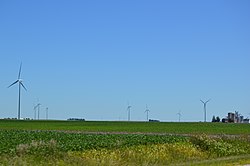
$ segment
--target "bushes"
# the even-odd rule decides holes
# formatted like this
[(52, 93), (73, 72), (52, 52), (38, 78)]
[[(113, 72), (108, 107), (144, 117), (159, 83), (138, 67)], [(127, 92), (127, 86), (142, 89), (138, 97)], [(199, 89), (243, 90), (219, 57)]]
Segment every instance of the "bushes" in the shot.
[(89, 165), (147, 165), (167, 165), (175, 163), (189, 162), (206, 159), (207, 158), (207, 154), (201, 151), (194, 146), (190, 143), (186, 142), (187, 143), (170, 143), (150, 145), (141, 145), (129, 147), (118, 149), (113, 149), (91, 150), (84, 152), (71, 152), (70, 155), (74, 156), (78, 156), (84, 160)]
[[(211, 137), (204, 135), (198, 135), (190, 137), (179, 136), (159, 135), (131, 134), (89, 134), (43, 131), (0, 130), (0, 159), (3, 159), (0, 164), (4, 162), (8, 165), (14, 165), (8, 160), (13, 158), (18, 164), (22, 160), (33, 165), (37, 165), (37, 163), (48, 163), (45, 161), (49, 159), (52, 165), (59, 165), (60, 162), (65, 163), (68, 161), (76, 161), (83, 162), (93, 165), (126, 165), (126, 163), (137, 163), (133, 165), (167, 165), (171, 163), (191, 162), (199, 160), (235, 155), (250, 154), (250, 142), (249, 135), (235, 137), (217, 136)], [(72, 163), (68, 162), (68, 166)]]
[(74, 151), (82, 151), (94, 149), (114, 149), (133, 146), (140, 145), (160, 144), (167, 143), (185, 142), (188, 140), (186, 137), (176, 136), (161, 135), (127, 134), (93, 134), (70, 133), (51, 131), (34, 131), (12, 130), (0, 130), (0, 154), (10, 154), (15, 153), (17, 145), (21, 149), (25, 149), (28, 145), (28, 149), (32, 148), (33, 150), (35, 147), (35, 143), (45, 148), (48, 143), (52, 140), (56, 141), (56, 146), (59, 150), (63, 152)]
[(52, 139), (48, 142), (40, 141), (33, 141), (29, 144), (19, 144), (16, 148), (16, 153), (18, 156), (29, 155), (34, 155), (36, 157), (43, 157), (60, 156), (61, 153), (57, 143), (56, 141)]
[(245, 154), (250, 153), (250, 145), (247, 141), (243, 140), (235, 140), (224, 137), (214, 138), (209, 137), (205, 135), (199, 135), (190, 138), (190, 142), (191, 142), (195, 145), (200, 149), (206, 152), (212, 157), (218, 157), (234, 155)]

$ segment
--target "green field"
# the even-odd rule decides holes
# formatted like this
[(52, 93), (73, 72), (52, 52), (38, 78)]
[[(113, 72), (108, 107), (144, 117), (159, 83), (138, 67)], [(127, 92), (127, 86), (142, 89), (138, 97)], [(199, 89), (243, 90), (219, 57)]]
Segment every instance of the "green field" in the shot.
[(126, 122), (93, 122), (89, 121), (85, 122), (59, 121), (22, 121), (0, 120), (0, 165), (172, 165), (229, 165), (250, 164), (250, 124), (233, 124), (211, 123), (172, 123)]
[(0, 129), (7, 129), (36, 130), (54, 130), (71, 131), (94, 132), (116, 132), (139, 133), (157, 133), (180, 134), (198, 134), (202, 133), (207, 134), (250, 134), (250, 124), (216, 123), (191, 122), (186, 123), (166, 122), (118, 122), (96, 121), (88, 121), (84, 122), (70, 121), (30, 121), (0, 120)]

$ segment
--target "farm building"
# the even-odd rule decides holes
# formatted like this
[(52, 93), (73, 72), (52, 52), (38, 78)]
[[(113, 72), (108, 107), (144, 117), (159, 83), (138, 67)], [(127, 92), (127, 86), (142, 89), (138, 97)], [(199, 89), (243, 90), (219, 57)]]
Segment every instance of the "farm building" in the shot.
[(247, 118), (248, 119), (243, 119), (243, 123), (249, 123), (249, 119)]
[(228, 122), (230, 122), (234, 123), (236, 121), (235, 114), (236, 113), (229, 112), (228, 115)]
[(228, 118), (223, 118), (222, 121), (222, 123), (228, 123)]
[(242, 117), (241, 113), (240, 115), (238, 111), (235, 111), (235, 113), (231, 112), (229, 112), (227, 118), (223, 118), (222, 121), (224, 123), (249, 123), (249, 119), (247, 117), (245, 120), (243, 115)]

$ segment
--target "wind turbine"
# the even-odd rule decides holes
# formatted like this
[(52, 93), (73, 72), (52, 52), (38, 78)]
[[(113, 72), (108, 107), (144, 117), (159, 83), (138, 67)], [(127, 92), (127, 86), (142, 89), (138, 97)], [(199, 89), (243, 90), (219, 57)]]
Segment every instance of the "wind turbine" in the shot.
[(39, 119), (40, 109), (40, 105), (42, 104), (38, 103), (35, 107), (34, 105), (34, 110), (35, 114), (34, 112), (35, 116), (35, 120), (36, 118), (36, 111), (38, 115), (38, 121)]
[(18, 83), (18, 88), (19, 86), (18, 93), (18, 120), (20, 120), (21, 106), (21, 87), (23, 87), (27, 92), (27, 90), (24, 85), (23, 82), (23, 80), (19, 77), (21, 77), (21, 73), (22, 63), (20, 65), (18, 77), (16, 81), (7, 87), (9, 88), (14, 85)]
[(128, 112), (128, 121), (130, 121), (130, 117), (131, 107), (133, 106), (129, 105), (129, 102), (128, 104), (127, 110)]
[(145, 113), (147, 113), (147, 121), (149, 121), (148, 114), (150, 111), (148, 108), (147, 104), (146, 107)]
[(33, 111), (34, 109), (34, 121), (36, 118), (36, 110), (37, 106), (34, 106)]
[(179, 116), (179, 123), (182, 115), (180, 111), (176, 114)]
[(48, 106), (46, 109), (46, 120), (48, 120)]
[(40, 112), (40, 108), (41, 104), (39, 102), (36, 106), (37, 108), (38, 119), (39, 121)]
[(207, 100), (205, 103), (203, 100), (199, 100), (203, 103), (204, 107), (204, 122), (206, 122), (206, 104), (212, 99)]

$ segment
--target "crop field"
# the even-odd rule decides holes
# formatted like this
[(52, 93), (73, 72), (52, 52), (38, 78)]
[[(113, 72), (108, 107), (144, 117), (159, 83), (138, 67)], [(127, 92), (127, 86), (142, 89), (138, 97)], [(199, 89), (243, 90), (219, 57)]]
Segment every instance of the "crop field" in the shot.
[(250, 149), (249, 124), (232, 124), (210, 123), (159, 123), (137, 122), (82, 122), (60, 121), (16, 121), (0, 120), (0, 165), (178, 165), (239, 165), (250, 164)]
[(119, 122), (95, 121), (84, 121), (86, 122), (75, 121), (30, 121), (0, 120), (0, 129), (6, 129), (8, 130), (12, 129), (29, 130), (50, 130), (71, 131), (94, 132), (115, 132), (138, 133), (156, 133), (179, 134), (237, 134), (250, 134), (250, 124), (218, 123), (189, 122), (185, 123), (169, 122)]

